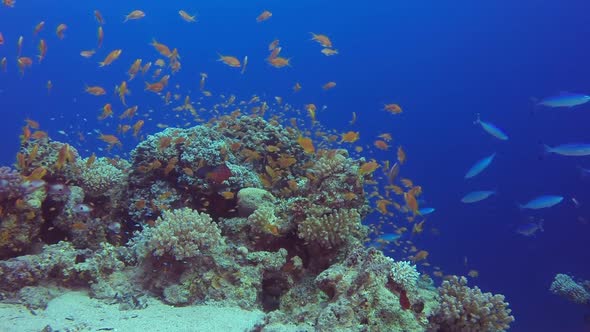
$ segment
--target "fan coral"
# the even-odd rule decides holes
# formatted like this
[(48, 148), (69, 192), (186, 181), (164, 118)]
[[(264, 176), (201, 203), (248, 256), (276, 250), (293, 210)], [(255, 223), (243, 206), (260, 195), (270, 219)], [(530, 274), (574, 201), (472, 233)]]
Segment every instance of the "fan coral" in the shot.
[(172, 256), (177, 260), (181, 260), (212, 252), (223, 243), (220, 229), (218, 227), (207, 214), (198, 212), (188, 208), (173, 210), (167, 210), (163, 212), (162, 216), (157, 219), (154, 227), (146, 227), (136, 238), (135, 245), (139, 256), (145, 257), (152, 253), (155, 256)]
[(503, 331), (509, 329), (510, 323), (514, 321), (514, 317), (510, 315), (511, 311), (508, 307), (509, 303), (504, 302), (504, 295), (493, 295), (490, 293), (482, 293), (480, 289), (476, 286), (472, 288), (467, 287), (467, 279), (463, 277), (452, 276), (450, 280), (444, 281), (438, 290), (440, 298), (440, 309), (433, 321), (438, 326), (438, 330), (451, 331)]
[(580, 284), (574, 281), (569, 275), (563, 274), (557, 274), (554, 279), (550, 287), (550, 291), (554, 294), (565, 298), (575, 303), (579, 304), (583, 304), (590, 303), (590, 292)]
[(324, 248), (332, 249), (347, 241), (347, 237), (359, 232), (361, 225), (360, 215), (356, 209), (342, 209), (338, 210), (333, 210), (331, 214), (320, 216), (322, 217), (310, 216), (308, 217), (298, 225), (298, 236), (309, 243), (317, 242)]
[(416, 266), (407, 261), (397, 261), (393, 262), (393, 266), (391, 270), (391, 277), (393, 281), (401, 287), (408, 292), (415, 292), (417, 289), (417, 285), (418, 279), (420, 275), (416, 268)]
[(20, 196), (23, 194), (22, 179), (21, 175), (16, 171), (8, 167), (0, 167), (0, 201), (15, 198)]

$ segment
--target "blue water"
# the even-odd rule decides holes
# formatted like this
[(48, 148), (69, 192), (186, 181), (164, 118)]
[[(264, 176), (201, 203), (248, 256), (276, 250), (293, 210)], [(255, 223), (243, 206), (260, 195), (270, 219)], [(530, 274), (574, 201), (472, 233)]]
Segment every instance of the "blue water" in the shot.
[[(548, 288), (555, 273), (569, 273), (590, 280), (590, 251), (585, 247), (590, 234), (590, 191), (576, 171), (576, 164), (590, 169), (590, 157), (573, 158), (543, 155), (541, 142), (551, 145), (574, 142), (589, 142), (590, 103), (571, 110), (534, 108), (531, 98), (553, 95), (563, 91), (590, 93), (588, 1), (419, 1), (247, 1), (229, 0), (221, 2), (163, 1), (135, 3), (112, 1), (18, 1), (15, 8), (0, 7), (0, 29), (5, 39), (0, 55), (9, 58), (8, 73), (0, 73), (0, 113), (1, 164), (11, 164), (18, 147), (18, 136), (26, 116), (39, 121), (52, 138), (74, 142), (86, 155), (104, 145), (91, 130), (112, 134), (117, 129), (95, 120), (105, 102), (111, 102), (119, 115), (124, 108), (113, 94), (114, 86), (127, 78), (126, 71), (137, 57), (149, 61), (160, 57), (148, 44), (152, 38), (179, 49), (183, 69), (171, 78), (171, 86), (180, 84), (179, 93), (198, 95), (199, 72), (208, 73), (207, 89), (216, 95), (233, 93), (244, 100), (255, 94), (267, 97), (279, 96), (299, 108), (308, 103), (329, 107), (316, 116), (321, 123), (340, 132), (351, 130), (360, 131), (362, 145), (370, 145), (379, 133), (391, 132), (395, 143), (403, 145), (409, 157), (401, 173), (423, 186), (428, 206), (437, 207), (417, 245), (430, 252), (429, 261), (451, 274), (465, 274), (471, 269), (479, 270), (480, 276), (472, 281), (486, 291), (505, 294), (515, 316), (514, 331), (583, 331), (583, 316), (588, 310), (550, 294)], [(143, 79), (138, 77), (130, 83), (129, 105), (140, 105), (139, 114), (153, 108), (152, 121), (146, 121), (144, 133), (154, 133), (158, 122), (175, 124), (172, 113), (155, 94), (143, 92)], [(15, 64), (17, 36), (24, 35), (23, 56), (36, 56), (39, 37), (47, 40), (48, 55), (40, 66), (36, 62), (21, 79)], [(524, 213), (516, 205), (542, 194), (565, 195), (565, 202), (551, 209)], [(283, 47), (282, 56), (292, 57), (292, 68), (276, 69), (266, 65), (267, 45), (278, 37)], [(91, 60), (78, 56), (81, 50), (96, 48), (96, 24), (92, 10), (99, 9), (106, 20), (104, 45)], [(513, 231), (530, 216), (543, 218), (545, 231), (527, 239)], [(309, 41), (309, 32), (328, 34), (341, 54), (325, 58), (316, 43)], [(250, 58), (245, 76), (217, 61), (216, 52)], [(494, 152), (498, 154), (490, 167), (472, 180), (464, 181), (463, 175), (476, 160)], [(509, 142), (495, 139), (473, 123), (477, 114), (508, 132)], [(487, 189), (499, 191), (497, 196), (471, 206), (458, 201), (466, 192)], [(122, 56), (106, 69), (97, 67), (109, 50), (123, 48)], [(98, 98), (83, 93), (84, 84), (105, 86), (109, 96)], [(138, 6), (148, 14), (145, 19), (123, 24), (123, 16)], [(382, 110), (383, 103), (400, 103), (405, 113), (393, 116)], [(179, 8), (198, 15), (198, 24), (188, 24), (178, 17)], [(66, 39), (58, 41), (54, 30), (59, 23), (67, 23)], [(254, 19), (266, 8), (274, 13), (271, 19), (258, 25)], [(45, 30), (33, 39), (32, 30), (40, 20), (46, 21)], [(337, 82), (337, 88), (325, 92), (320, 87), (329, 80)], [(373, 154), (378, 159), (393, 159), (394, 151)], [(129, 151), (137, 141), (124, 139), (124, 151)], [(355, 126), (348, 126), (353, 110), (359, 116)], [(304, 88), (294, 95), (291, 88), (298, 80)], [(49, 95), (44, 85), (50, 79), (54, 86)], [(574, 197), (582, 204), (577, 209), (569, 198)], [(86, 140), (80, 143), (77, 132), (83, 132)], [(431, 227), (439, 229), (441, 235), (432, 235)], [(58, 134), (63, 129), (70, 137)]]

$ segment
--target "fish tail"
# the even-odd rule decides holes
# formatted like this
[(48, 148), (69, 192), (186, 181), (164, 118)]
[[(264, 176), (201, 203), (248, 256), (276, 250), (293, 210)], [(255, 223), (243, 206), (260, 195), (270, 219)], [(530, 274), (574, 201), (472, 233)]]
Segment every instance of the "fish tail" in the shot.
[(476, 116), (476, 120), (472, 123), (475, 125), (480, 124), (481, 120), (480, 119), (480, 113), (477, 113)]
[(544, 150), (545, 153), (549, 153), (553, 152), (553, 149), (549, 146), (547, 144), (543, 144)]

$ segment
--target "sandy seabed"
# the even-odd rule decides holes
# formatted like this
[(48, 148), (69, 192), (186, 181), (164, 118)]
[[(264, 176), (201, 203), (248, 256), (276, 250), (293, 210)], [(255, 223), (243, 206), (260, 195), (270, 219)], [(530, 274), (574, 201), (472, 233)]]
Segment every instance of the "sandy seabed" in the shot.
[(45, 310), (30, 310), (19, 304), (0, 304), (0, 332), (41, 332), (45, 327), (50, 326), (49, 331), (138, 331), (142, 332), (169, 331), (214, 332), (218, 331), (231, 332), (239, 332), (248, 331), (264, 319), (264, 313), (260, 311), (248, 311), (236, 308), (209, 306), (205, 305), (185, 307), (176, 307), (165, 304), (155, 299), (149, 299), (146, 309), (121, 311), (118, 304), (108, 304), (102, 301), (90, 298), (86, 292), (72, 291), (63, 294), (51, 300)]

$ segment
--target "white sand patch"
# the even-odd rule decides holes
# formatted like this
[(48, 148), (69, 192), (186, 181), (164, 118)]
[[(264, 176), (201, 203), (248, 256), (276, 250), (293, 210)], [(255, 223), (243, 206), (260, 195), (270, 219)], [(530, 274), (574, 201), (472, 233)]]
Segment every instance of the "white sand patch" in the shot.
[(154, 299), (149, 299), (147, 308), (139, 310), (120, 311), (118, 304), (110, 305), (91, 298), (85, 292), (68, 292), (50, 301), (46, 310), (35, 310), (36, 316), (22, 305), (10, 304), (0, 304), (0, 332), (38, 332), (48, 325), (55, 330), (86, 331), (136, 331), (140, 332), (157, 331), (169, 331), (214, 332), (218, 331), (231, 332), (235, 331), (242, 332), (247, 331), (264, 319), (264, 313), (260, 311), (248, 311), (237, 308), (206, 306), (174, 307), (162, 303)]

